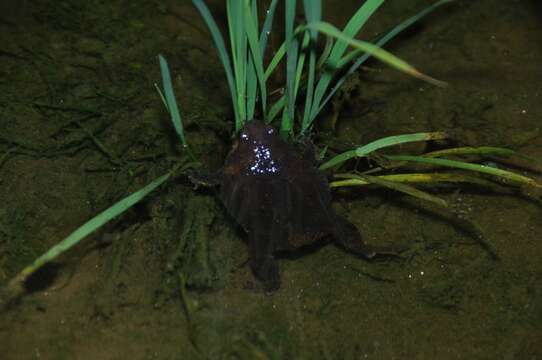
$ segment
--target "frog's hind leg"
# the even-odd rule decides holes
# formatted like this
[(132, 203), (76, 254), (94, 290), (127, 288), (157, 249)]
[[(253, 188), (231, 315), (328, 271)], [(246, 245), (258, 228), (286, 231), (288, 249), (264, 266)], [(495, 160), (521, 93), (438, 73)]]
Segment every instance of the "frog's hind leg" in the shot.
[(335, 222), (334, 238), (336, 242), (346, 250), (353, 253), (361, 255), (366, 258), (370, 259), (378, 255), (398, 255), (401, 251), (400, 249), (396, 249), (392, 247), (381, 247), (369, 245), (364, 242), (357, 228), (350, 222), (336, 215)]
[(266, 291), (274, 291), (279, 289), (280, 285), (280, 278), (279, 265), (273, 254), (273, 242), (269, 233), (265, 234), (262, 232), (253, 231), (248, 234), (250, 262), (250, 266), (255, 277), (262, 282)]

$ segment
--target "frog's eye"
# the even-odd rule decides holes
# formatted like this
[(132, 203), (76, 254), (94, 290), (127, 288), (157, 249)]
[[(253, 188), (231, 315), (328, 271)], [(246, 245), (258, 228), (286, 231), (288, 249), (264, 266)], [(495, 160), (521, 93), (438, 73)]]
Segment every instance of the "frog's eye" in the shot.
[(248, 140), (248, 134), (244, 132), (242, 132), (240, 136), (241, 140), (246, 141)]

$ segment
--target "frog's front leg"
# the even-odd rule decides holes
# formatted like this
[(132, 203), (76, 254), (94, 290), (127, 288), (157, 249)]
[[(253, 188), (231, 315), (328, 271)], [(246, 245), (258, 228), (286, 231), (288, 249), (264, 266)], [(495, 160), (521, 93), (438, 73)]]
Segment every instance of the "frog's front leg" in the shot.
[(189, 179), (195, 187), (210, 187), (219, 186), (221, 179), (223, 170), (220, 169), (215, 172), (207, 172), (196, 170), (190, 170), (186, 173)]

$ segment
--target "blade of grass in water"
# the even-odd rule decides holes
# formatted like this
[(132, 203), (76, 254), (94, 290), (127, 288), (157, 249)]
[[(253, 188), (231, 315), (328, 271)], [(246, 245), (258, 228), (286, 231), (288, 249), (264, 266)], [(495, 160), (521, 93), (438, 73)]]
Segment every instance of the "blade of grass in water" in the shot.
[[(267, 94), (263, 63), (263, 56), (262, 58), (260, 43), (258, 39), (256, 18), (252, 15), (247, 3), (245, 10), (246, 19), (245, 20), (246, 32), (250, 49), (251, 58), (256, 74), (256, 78), (259, 84), (262, 108), (262, 111), (265, 115), (266, 111)], [(256, 93), (250, 94), (249, 101), (254, 104), (256, 100)], [(249, 118), (252, 119), (254, 111), (252, 107)], [(255, 87), (255, 84), (248, 83), (250, 87)], [(252, 81), (256, 80), (251, 77), (250, 78), (248, 78)]]
[[(286, 48), (288, 41), (284, 41), (280, 46), (273, 57), (266, 69), (265, 74), (266, 80), (268, 80), (286, 53)], [(273, 120), (287, 104), (286, 97), (284, 93), (275, 103), (271, 108), (270, 112), (267, 114), (266, 121), (268, 123), (272, 122)], [(303, 28), (300, 24), (293, 32), (293, 36), (296, 36), (302, 32)]]
[[(271, 75), (278, 65), (283, 58), (286, 53), (286, 48), (288, 41), (286, 40), (281, 43), (281, 44), (277, 50), (276, 50), (274, 55), (272, 59), (269, 63), (265, 71), (265, 77), (267, 81)], [(303, 31), (303, 27), (302, 25), (298, 25), (293, 32), (293, 36), (297, 36), (299, 34)]]
[[(504, 157), (516, 156), (520, 156), (522, 155), (510, 149), (495, 147), (481, 146), (483, 147), (462, 147), (439, 150), (427, 153), (422, 156), (427, 157), (431, 157), (429, 158), (456, 155), (477, 155), (481, 156), (488, 155), (492, 155)], [(530, 161), (532, 159), (526, 158)]]
[(45, 253), (39, 257), (31, 264), (27, 266), (12, 279), (7, 288), (14, 290), (22, 285), (23, 282), (33, 273), (46, 264), (52, 261), (60, 255), (79, 243), (85, 237), (98, 229), (111, 220), (124, 212), (135, 204), (140, 201), (159, 186), (169, 179), (172, 174), (176, 169), (158, 178), (139, 190), (116, 203), (85, 223), (60, 242), (52, 247)]
[(517, 183), (524, 184), (538, 188), (542, 188), (542, 183), (539, 182), (531, 178), (508, 171), (485, 165), (475, 164), (461, 161), (437, 158), (429, 158), (421, 156), (395, 155), (384, 155), (387, 159), (397, 161), (403, 161), (423, 163), (435, 166), (440, 166), (463, 169), (488, 174)]
[(292, 132), (295, 113), (295, 86), (296, 68), (298, 60), (299, 40), (294, 35), (294, 24), (296, 8), (296, 0), (285, 0), (285, 29), (286, 49), (286, 101), (281, 124), (280, 133), (283, 138), (287, 138)]
[[(310, 116), (312, 105), (314, 89), (314, 85), (316, 70), (316, 45), (318, 33), (316, 30), (310, 30), (309, 33), (310, 37), (309, 58), (308, 76), (306, 88), (305, 103), (301, 132), (303, 133), (310, 127)], [(321, 18), (321, 0), (304, 0), (304, 6), (306, 17), (308, 22), (319, 22)]]
[(226, 5), (227, 10), (228, 26), (229, 32), (235, 83), (235, 96), (239, 110), (240, 123), (236, 124), (236, 128), (240, 128), (246, 119), (246, 95), (247, 57), (247, 40), (245, 31), (244, 6), (245, 1), (233, 0), (227, 0)]
[[(469, 183), (495, 190), (495, 192), (502, 192), (502, 189), (492, 182), (479, 177), (470, 176), (461, 174), (435, 173), (409, 173), (405, 174), (394, 174), (377, 176), (378, 178), (389, 181), (405, 183), (431, 184), (442, 183)], [(353, 174), (335, 174), (334, 178), (344, 180), (335, 180), (330, 183), (330, 188), (352, 186), (365, 186), (371, 184), (371, 182), (362, 179)]]
[[(356, 12), (346, 25), (343, 31), (344, 36), (351, 38), (355, 38), (361, 28), (371, 16), (382, 4), (385, 0), (367, 0)], [(317, 84), (314, 92), (314, 96), (310, 120), (311, 123), (319, 111), (321, 101), (332, 79), (334, 72), (330, 71), (325, 71), (321, 76)], [(347, 44), (343, 42), (336, 42), (333, 46), (326, 64), (332, 65), (336, 64), (342, 56), (347, 47)]]
[[(386, 180), (381, 177), (365, 176), (361, 176), (349, 174), (351, 181), (359, 180), (360, 181), (373, 183), (377, 185), (390, 188), (394, 190), (402, 192), (415, 197), (435, 203), (446, 209), (448, 208), (448, 203), (444, 200), (422, 191), (414, 187), (392, 181)], [(466, 231), (478, 242), (480, 246), (490, 254), (494, 259), (498, 259), (498, 256), (491, 242), (488, 242), (484, 234), (476, 224), (469, 220), (456, 214), (457, 213), (451, 212), (442, 213), (443, 216), (449, 217)], [(342, 185), (336, 183), (334, 187), (339, 187)]]
[(262, 28), (259, 41), (260, 45), (261, 54), (263, 58), (265, 52), (268, 38), (271, 32), (272, 25), (277, 4), (278, 4), (278, 0), (272, 0), (266, 13), (265, 19)]
[[(263, 70), (263, 59), (267, 45), (268, 38), (272, 27), (274, 15), (278, 1), (279, 0), (273, 0), (267, 9), (266, 14), (259, 38), (259, 55), (262, 60), (261, 65)], [(256, 69), (253, 69), (250, 74), (251, 77), (257, 74), (258, 78), (258, 82), (260, 83), (261, 91), (264, 95), (262, 97), (262, 111), (265, 122), (267, 120), (267, 107), (266, 82), (269, 76), (267, 73), (268, 68), (262, 75), (262, 71), (260, 69), (256, 74)], [(257, 0), (253, 0), (254, 10), (252, 14), (255, 21), (257, 22), (257, 15), (256, 6)], [(253, 113), (249, 112), (248, 115), (249, 119), (253, 117)], [(248, 96), (250, 101), (252, 101), (251, 92)], [(250, 88), (255, 88), (255, 84), (250, 86)], [(254, 103), (256, 100), (257, 96), (254, 96)], [(250, 85), (253, 80), (249, 80)], [(251, 57), (250, 61), (254, 61)]]
[(204, 0), (191, 0), (200, 13), (211, 33), (213, 40), (218, 51), (219, 58), (223, 65), (227, 80), (228, 85), (232, 99), (232, 103), (236, 120), (236, 132), (241, 128), (243, 119), (240, 114), (240, 110), (238, 106), (237, 97), (237, 93), (231, 64), (229, 56), (225, 46), (224, 40), (216, 23), (209, 10), (203, 1)]
[(300, 87), (303, 69), (305, 62), (306, 54), (305, 50), (308, 48), (310, 39), (308, 32), (306, 32), (303, 36), (301, 47), (299, 54), (296, 69), (294, 87), (294, 98), (297, 98), (298, 91)]
[[(388, 42), (413, 24), (419, 21), (419, 20), (433, 11), (437, 8), (447, 3), (453, 2), (455, 0), (441, 0), (423, 10), (402, 22), (396, 26), (374, 44), (380, 47), (384, 46)], [(312, 119), (317, 116), (317, 115), (335, 94), (347, 78), (353, 73), (366, 61), (371, 57), (371, 54), (365, 53), (342, 75), (323, 101), (319, 105), (318, 109), (313, 110)], [(352, 57), (351, 54), (342, 59), (337, 62), (338, 66), (342, 65), (349, 60), (348, 57)], [(355, 50), (358, 54), (361, 50)]]
[(180, 141), (183, 147), (188, 147), (185, 139), (182, 121), (178, 108), (174, 93), (170, 74), (167, 62), (165, 58), (160, 54), (158, 55), (162, 79), (163, 86), (165, 97), (163, 98), (167, 105), (167, 109), (170, 114), (172, 122), (177, 133), (180, 139)]
[(392, 67), (398, 70), (406, 73), (412, 76), (441, 87), (446, 85), (446, 83), (422, 73), (406, 62), (376, 45), (368, 42), (347, 37), (331, 24), (324, 22), (307, 23), (306, 27), (310, 29), (315, 29), (329, 36), (333, 36), (339, 40), (363, 51), (373, 56)]
[(334, 157), (320, 166), (320, 170), (324, 170), (342, 163), (352, 158), (366, 156), (372, 152), (382, 148), (396, 145), (404, 143), (421, 141), (438, 140), (447, 138), (447, 134), (442, 132), (432, 132), (428, 133), (420, 133), (399, 135), (382, 138), (360, 147), (340, 154)]
[(282, 95), (271, 107), (268, 114), (267, 113), (266, 123), (268, 123), (272, 122), (275, 117), (282, 111), (283, 111), (286, 101), (286, 96)]
[[(255, 65), (254, 58), (251, 54), (252, 50), (252, 46), (249, 46), (250, 49), (248, 59), (247, 57), (246, 94), (246, 119), (253, 119), (254, 117), (255, 108), (257, 97), (257, 84), (258, 84)], [(254, 21), (258, 22), (257, 11), (257, 1), (253, 0), (246, 2), (245, 19), (245, 24), (247, 24), (247, 35), (248, 33), (248, 23)], [(257, 28), (258, 27), (257, 23), (253, 27)], [(250, 7), (249, 2), (252, 3), (252, 7)], [(258, 54), (259, 52), (259, 43), (258, 45)]]
[[(446, 201), (440, 198), (420, 190), (412, 186), (402, 183), (388, 180), (382, 177), (371, 176), (367, 175), (356, 175), (352, 174), (348, 177), (353, 180), (358, 180), (384, 187), (407, 194), (411, 196), (435, 203), (443, 207), (447, 207), (448, 205)], [(335, 183), (333, 187), (338, 187), (345, 185), (340, 183)]]
[(265, 77), (267, 81), (283, 58), (286, 52), (286, 42), (283, 42), (276, 52), (272, 59), (268, 65), (265, 72)]

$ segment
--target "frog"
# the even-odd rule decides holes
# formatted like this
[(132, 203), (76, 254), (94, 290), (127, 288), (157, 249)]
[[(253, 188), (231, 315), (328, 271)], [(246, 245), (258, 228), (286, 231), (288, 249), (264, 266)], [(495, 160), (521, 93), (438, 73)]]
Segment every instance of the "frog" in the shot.
[(313, 146), (305, 146), (305, 151), (300, 151), (292, 144), (282, 139), (275, 128), (260, 120), (254, 119), (245, 123), (225, 160), (222, 168), (212, 176), (194, 173), (189, 176), (194, 184), (210, 186), (215, 185), (219, 186), (219, 196), (226, 210), (246, 232), (248, 241), (249, 264), (253, 274), (263, 285), (266, 291), (273, 292), (280, 288), (280, 273), (277, 253), (295, 251), (321, 241), (328, 242), (333, 241), (343, 249), (368, 259), (381, 255), (397, 255), (400, 251), (392, 247), (382, 247), (365, 244), (356, 226), (335, 212), (331, 205), (332, 199), (330, 187), (326, 175), (318, 169)]

